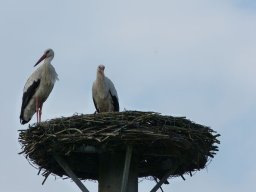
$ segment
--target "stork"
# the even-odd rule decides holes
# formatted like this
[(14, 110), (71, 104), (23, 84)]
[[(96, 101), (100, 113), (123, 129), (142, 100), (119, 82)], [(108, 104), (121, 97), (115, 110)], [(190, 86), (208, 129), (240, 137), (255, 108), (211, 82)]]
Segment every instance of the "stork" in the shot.
[(98, 113), (105, 112), (119, 112), (119, 104), (117, 92), (112, 81), (107, 77), (105, 76), (104, 72), (105, 66), (103, 65), (99, 65), (97, 69), (97, 75), (96, 79), (93, 83), (92, 89), (92, 93), (94, 105)]
[(52, 90), (56, 81), (57, 79), (58, 81), (58, 75), (55, 70), (55, 69), (51, 64), (51, 62), (54, 56), (54, 51), (51, 49), (47, 49), (42, 56), (36, 63), (34, 67), (36, 66), (44, 60), (43, 64), (36, 69), (31, 75), (28, 79), (24, 87), (23, 92), (22, 103), (20, 115), (20, 122), (21, 124), (25, 124), (29, 122), (34, 114), (36, 113), (37, 117), (37, 123), (42, 121), (41, 120), (42, 111), (43, 103), (45, 102)]

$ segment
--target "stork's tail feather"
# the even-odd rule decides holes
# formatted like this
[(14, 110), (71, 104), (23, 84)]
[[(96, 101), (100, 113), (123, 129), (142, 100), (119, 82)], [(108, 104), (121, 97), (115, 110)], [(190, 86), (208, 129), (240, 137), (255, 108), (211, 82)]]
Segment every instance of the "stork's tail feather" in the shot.
[(29, 119), (28, 121), (24, 120), (21, 116), (20, 119), (20, 123), (24, 125), (25, 124), (29, 122)]
[(29, 122), (27, 121), (21, 120), (20, 123), (24, 125), (25, 124)]

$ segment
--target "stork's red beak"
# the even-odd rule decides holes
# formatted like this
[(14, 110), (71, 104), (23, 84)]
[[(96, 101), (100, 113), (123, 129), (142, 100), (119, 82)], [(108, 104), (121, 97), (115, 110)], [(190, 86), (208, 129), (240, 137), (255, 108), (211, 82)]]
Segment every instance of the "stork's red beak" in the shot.
[(34, 66), (34, 67), (38, 65), (40, 62), (46, 58), (46, 54), (44, 54), (36, 63)]

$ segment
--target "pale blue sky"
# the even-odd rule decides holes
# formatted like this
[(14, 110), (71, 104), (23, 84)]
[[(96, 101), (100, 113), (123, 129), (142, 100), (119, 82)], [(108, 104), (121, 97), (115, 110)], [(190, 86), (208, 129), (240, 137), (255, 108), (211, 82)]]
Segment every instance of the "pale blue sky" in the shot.
[[(19, 117), (23, 87), (28, 77), (34, 70), (33, 66), (46, 48), (51, 48), (56, 52), (52, 63), (55, 67), (60, 79), (56, 84), (53, 91), (44, 106), (43, 120), (80, 113), (93, 113), (94, 109), (91, 97), (91, 88), (98, 64), (105, 64), (106, 74), (114, 82), (120, 98), (120, 108), (130, 110), (156, 111), (164, 114), (176, 116), (185, 116), (195, 122), (209, 126), (221, 134), (220, 151), (206, 169), (196, 173), (193, 177), (186, 176), (186, 182), (179, 178), (170, 180), (171, 185), (164, 185), (165, 191), (188, 191), (228, 192), (255, 191), (256, 163), (255, 145), (256, 87), (255, 75), (256, 67), (256, 1), (232, 0), (131, 0), (127, 1), (113, 0), (42, 1), (22, 0), (10, 0), (0, 2), (0, 18), (1, 28), (0, 35), (1, 69), (0, 84), (1, 88), (0, 101), (0, 140), (1, 160), (0, 191), (12, 192), (17, 191), (35, 192), (56, 191), (66, 192), (79, 190), (73, 182), (50, 176), (42, 187), (43, 176), (37, 176), (37, 170), (30, 166), (24, 157), (17, 154), (21, 150), (18, 141), (18, 130), (28, 128), (19, 124)], [(139, 184), (139, 192), (146, 192), (153, 187), (154, 183), (150, 181), (144, 181)], [(85, 185), (93, 192), (97, 192), (97, 184), (86, 180)], [(30, 123), (36, 122), (34, 117)]]

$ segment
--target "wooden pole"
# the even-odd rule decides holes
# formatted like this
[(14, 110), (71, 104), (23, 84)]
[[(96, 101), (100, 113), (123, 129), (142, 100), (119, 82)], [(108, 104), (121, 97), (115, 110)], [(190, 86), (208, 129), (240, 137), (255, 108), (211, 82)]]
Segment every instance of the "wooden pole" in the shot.
[[(99, 155), (99, 183), (98, 192), (120, 192), (122, 189), (122, 183), (124, 174), (125, 161), (125, 153), (121, 152), (106, 152)], [(136, 159), (130, 157), (130, 167), (127, 179), (127, 188), (126, 192), (138, 192), (138, 169)], [(129, 149), (130, 152), (127, 152), (127, 160), (131, 154)], [(127, 162), (127, 166), (125, 169), (128, 169), (128, 164)]]
[(53, 155), (55, 159), (58, 163), (64, 170), (71, 179), (72, 177), (72, 179), (77, 185), (81, 190), (83, 192), (89, 192), (89, 191), (77, 177), (73, 172), (66, 162), (65, 161), (65, 160), (61, 158), (61, 157), (56, 154)]
[(133, 150), (132, 146), (128, 145), (130, 146), (127, 146), (126, 156), (125, 158), (125, 162), (123, 174), (122, 181), (121, 192), (126, 192), (127, 190), (127, 185), (129, 174), (131, 161), (132, 153), (132, 148)]

